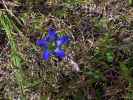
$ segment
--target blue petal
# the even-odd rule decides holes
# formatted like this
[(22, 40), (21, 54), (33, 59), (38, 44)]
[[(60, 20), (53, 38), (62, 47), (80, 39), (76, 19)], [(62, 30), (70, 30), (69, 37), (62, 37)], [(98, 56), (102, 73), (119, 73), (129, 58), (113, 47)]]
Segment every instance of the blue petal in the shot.
[(55, 55), (59, 57), (60, 58), (66, 57), (65, 56), (65, 54), (64, 50), (60, 49), (61, 48), (56, 48), (55, 51)]
[(65, 44), (68, 44), (70, 40), (68, 36), (64, 36), (60, 37), (57, 41), (56, 40), (57, 46), (61, 46)]
[(46, 40), (42, 39), (41, 40), (37, 40), (36, 43), (39, 47), (40, 46), (47, 48), (48, 46), (48, 42)]
[(43, 59), (47, 61), (52, 54), (52, 53), (47, 50), (43, 52)]
[(51, 35), (55, 35), (56, 33), (54, 29), (53, 28), (49, 28), (48, 30), (48, 34)]
[(52, 41), (56, 39), (58, 37), (57, 34), (54, 29), (50, 28), (48, 30), (48, 38), (47, 36), (48, 40), (48, 41)]

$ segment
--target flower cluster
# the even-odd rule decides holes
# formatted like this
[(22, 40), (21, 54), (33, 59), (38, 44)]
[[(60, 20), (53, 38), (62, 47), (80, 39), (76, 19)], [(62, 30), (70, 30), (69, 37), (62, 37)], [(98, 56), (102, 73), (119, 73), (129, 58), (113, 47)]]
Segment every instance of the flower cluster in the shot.
[(53, 28), (49, 28), (48, 31), (48, 35), (40, 40), (37, 40), (36, 43), (37, 45), (43, 47), (44, 49), (43, 55), (43, 59), (47, 61), (52, 55), (53, 55), (61, 59), (64, 57), (65, 57), (65, 53), (63, 49), (62, 50), (62, 46), (69, 43), (70, 39), (68, 36), (63, 36), (59, 37), (56, 32)]

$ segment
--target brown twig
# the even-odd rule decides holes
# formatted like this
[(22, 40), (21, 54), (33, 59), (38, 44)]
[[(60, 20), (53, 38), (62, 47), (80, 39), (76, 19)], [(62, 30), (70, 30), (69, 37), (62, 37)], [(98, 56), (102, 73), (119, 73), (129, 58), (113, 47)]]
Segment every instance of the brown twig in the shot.
[(17, 21), (19, 25), (23, 26), (23, 25), (17, 17), (13, 14), (11, 10), (9, 10), (6, 4), (8, 4), (3, 0), (2, 1), (2, 3), (8, 14), (9, 12), (10, 16), (15, 17), (13, 18)]

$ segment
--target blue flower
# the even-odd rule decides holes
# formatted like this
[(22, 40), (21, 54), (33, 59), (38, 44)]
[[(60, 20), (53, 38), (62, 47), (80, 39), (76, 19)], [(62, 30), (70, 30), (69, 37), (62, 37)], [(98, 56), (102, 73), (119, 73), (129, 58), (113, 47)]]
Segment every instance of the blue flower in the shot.
[(43, 59), (48, 60), (49, 58), (49, 56), (50, 58), (52, 54), (49, 50), (45, 50), (43, 53)]
[(65, 52), (62, 48), (62, 46), (68, 44), (70, 40), (71, 39), (67, 36), (63, 36), (59, 37), (54, 29), (50, 28), (48, 30), (48, 35), (42, 39), (41, 40), (37, 40), (36, 43), (37, 45), (43, 47), (44, 49), (43, 55), (43, 59), (47, 61), (52, 55), (53, 55), (61, 59), (64, 57), (65, 57)]
[(64, 50), (57, 47), (54, 51), (55, 55), (58, 57), (62, 59), (65, 55), (65, 54)]
[(68, 36), (63, 36), (59, 38), (58, 39), (56, 42), (57, 46), (59, 46), (59, 47), (65, 44), (68, 44), (69, 42), (70, 41)]
[(36, 43), (37, 45), (45, 48), (48, 48), (48, 41), (44, 40), (46, 39), (40, 39), (42, 40), (37, 40)]
[(58, 38), (57, 34), (53, 28), (49, 28), (48, 31), (48, 36), (46, 38), (48, 39), (46, 40), (50, 42), (56, 40)]

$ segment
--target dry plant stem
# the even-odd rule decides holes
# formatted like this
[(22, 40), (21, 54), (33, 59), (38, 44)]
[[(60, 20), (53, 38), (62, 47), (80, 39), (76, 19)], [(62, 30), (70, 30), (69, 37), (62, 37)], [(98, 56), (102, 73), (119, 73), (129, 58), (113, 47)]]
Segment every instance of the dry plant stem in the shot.
[(20, 21), (8, 8), (4, 0), (2, 0), (3, 5), (8, 13), (10, 14), (10, 16), (14, 17), (14, 18), (18, 23), (19, 25), (23, 26), (23, 25)]
[[(11, 7), (13, 7), (18, 6), (18, 5), (9, 1), (8, 0), (5, 4)], [(0, 4), (3, 4), (2, 0), (1, 2), (0, 0)]]
[(71, 54), (67, 54), (69, 55), (65, 56), (64, 60), (67, 62), (72, 66), (72, 70), (77, 72), (81, 72), (80, 71), (79, 65), (73, 60), (73, 58)]
[(71, 64), (73, 68), (72, 69), (77, 72), (81, 71), (80, 70), (80, 69), (77, 63), (75, 62), (71, 59), (69, 63)]
[[(66, 25), (70, 30), (71, 28), (71, 26), (68, 26), (63, 20), (56, 17), (56, 20), (58, 20), (58, 22), (62, 22), (62, 24)], [(71, 36), (74, 41), (75, 39), (73, 34), (71, 34), (73, 33), (68, 30), (68, 32)]]

